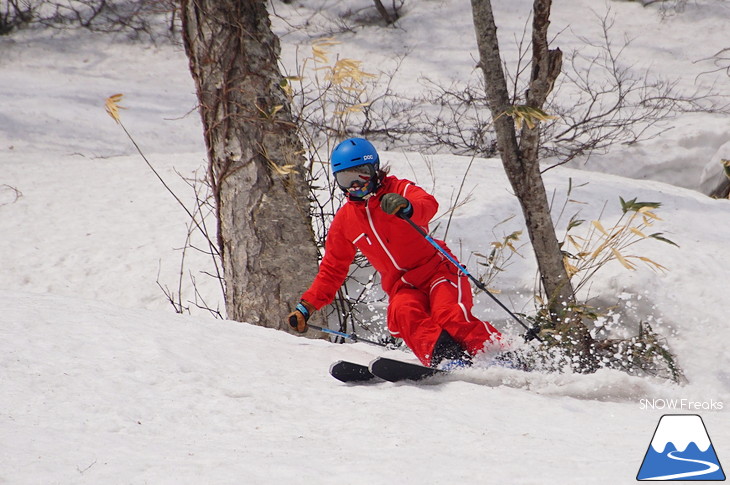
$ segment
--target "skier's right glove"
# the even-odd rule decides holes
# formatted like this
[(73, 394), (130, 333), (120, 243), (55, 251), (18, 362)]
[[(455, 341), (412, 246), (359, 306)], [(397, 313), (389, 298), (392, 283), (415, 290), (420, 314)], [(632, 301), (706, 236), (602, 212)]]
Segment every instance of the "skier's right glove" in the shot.
[(297, 305), (295, 311), (288, 315), (288, 322), (291, 327), (301, 333), (307, 332), (307, 322), (311, 315), (316, 309), (310, 304), (304, 300), (301, 300)]

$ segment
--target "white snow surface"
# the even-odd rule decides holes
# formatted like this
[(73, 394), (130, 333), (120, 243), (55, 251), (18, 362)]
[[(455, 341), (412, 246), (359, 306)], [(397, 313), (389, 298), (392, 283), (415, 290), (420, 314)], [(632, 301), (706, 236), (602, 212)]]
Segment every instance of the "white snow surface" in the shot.
[[(682, 115), (667, 133), (645, 144), (616, 150), (577, 169), (561, 168), (546, 172), (546, 184), (560, 206), (572, 179), (571, 201), (559, 227), (578, 209), (585, 220), (615, 221), (619, 214), (618, 196), (662, 203), (656, 229), (681, 247), (655, 242), (638, 245), (635, 251), (669, 268), (667, 272), (628, 271), (615, 261), (597, 276), (589, 292), (606, 304), (618, 304), (665, 336), (688, 380), (683, 386), (604, 369), (592, 375), (529, 373), (497, 368), (469, 370), (423, 384), (344, 385), (327, 375), (330, 363), (341, 358), (365, 363), (378, 354), (412, 360), (407, 353), (358, 344), (337, 345), (232, 321), (213, 319), (204, 311), (175, 315), (157, 283), (176, 290), (188, 218), (136, 153), (121, 129), (104, 113), (104, 98), (124, 92), (122, 119), (162, 177), (191, 205), (193, 192), (182, 179), (202, 170), (206, 158), (193, 84), (182, 48), (163, 43), (153, 46), (88, 32), (29, 30), (0, 41), (0, 321), (0, 484), (275, 484), (632, 483), (661, 414), (701, 413), (721, 462), (730, 451), (730, 363), (727, 297), (730, 293), (730, 200), (711, 200), (697, 190), (727, 149), (730, 119), (716, 115)], [(636, 39), (626, 53), (633, 64), (646, 65), (688, 87), (705, 84), (729, 85), (725, 72), (709, 75), (704, 60), (726, 47), (728, 4), (717, 0), (688, 1), (684, 12), (659, 20), (657, 7), (643, 8), (636, 2), (589, 3), (567, 0), (555, 4), (551, 28), (563, 50), (601, 32), (587, 18), (612, 10), (622, 35)], [(471, 75), (476, 56), (469, 6), (456, 0), (407, 2), (399, 29), (368, 26), (337, 35), (341, 54), (378, 67), (409, 51), (394, 86), (405, 91), (419, 89), (421, 75), (448, 80)], [(520, 211), (498, 160), (476, 160), (464, 185), (472, 200), (456, 211), (446, 240), (469, 267), (477, 267), (472, 252), (487, 252), (494, 237), (524, 228)], [(441, 220), (459, 186), (470, 159), (444, 154), (431, 157), (397, 151), (382, 151), (395, 173), (431, 189), (442, 203)], [(529, 313), (536, 268), (528, 246), (494, 285), (509, 307)], [(530, 1), (494, 1), (503, 43), (521, 34)], [(188, 251), (185, 262), (210, 306), (223, 306), (217, 285), (199, 272), (210, 269), (206, 256)], [(474, 312), (518, 339), (519, 330), (491, 301), (480, 295)], [(276, 3), (276, 11), (294, 24), (317, 23), (307, 2)], [(308, 42), (303, 28), (282, 37), (284, 64)], [(340, 3), (323, 1), (326, 12), (344, 8)], [(372, 1), (357, 0), (358, 8), (372, 8)], [(282, 20), (273, 23), (283, 33)]]

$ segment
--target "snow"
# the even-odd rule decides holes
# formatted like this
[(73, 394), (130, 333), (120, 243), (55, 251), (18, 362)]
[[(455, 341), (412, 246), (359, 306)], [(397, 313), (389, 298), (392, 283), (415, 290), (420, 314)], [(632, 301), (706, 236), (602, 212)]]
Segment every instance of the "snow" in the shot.
[[(559, 228), (577, 211), (585, 219), (613, 222), (620, 213), (618, 196), (662, 203), (656, 228), (680, 247), (656, 242), (639, 245), (635, 251), (667, 267), (669, 272), (628, 271), (616, 262), (599, 274), (588, 294), (652, 324), (673, 349), (688, 380), (683, 386), (604, 369), (592, 375), (524, 373), (506, 369), (475, 369), (423, 384), (344, 385), (328, 376), (329, 363), (342, 358), (363, 363), (382, 353), (409, 360), (413, 356), (361, 344), (337, 345), (216, 318), (194, 308), (191, 315), (175, 315), (158, 284), (177, 290), (188, 216), (165, 191), (117, 125), (104, 112), (104, 98), (124, 92), (122, 119), (154, 166), (182, 199), (193, 204), (193, 191), (183, 179), (201, 170), (206, 159), (193, 85), (182, 48), (164, 43), (152, 46), (88, 32), (30, 30), (0, 41), (0, 342), (0, 484), (74, 483), (229, 484), (240, 483), (426, 483), (609, 484), (633, 482), (661, 414), (701, 414), (722, 463), (730, 448), (730, 428), (725, 415), (730, 398), (730, 363), (726, 303), (730, 293), (729, 200), (711, 200), (699, 192), (727, 154), (730, 119), (724, 115), (682, 114), (665, 134), (637, 146), (620, 148), (582, 164), (546, 172), (546, 183), (558, 206), (564, 202), (570, 177), (573, 189)], [(617, 38), (634, 38), (626, 63), (651, 68), (685, 86), (728, 86), (725, 72), (710, 74), (706, 59), (727, 46), (724, 31), (730, 6), (718, 0), (688, 1), (684, 12), (659, 20), (658, 7), (642, 8), (636, 1), (591, 5), (575, 0), (556, 2), (551, 29), (564, 51), (601, 31), (587, 19), (609, 10), (616, 16)], [(339, 52), (376, 68), (391, 66), (395, 56), (406, 54), (394, 86), (403, 91), (423, 89), (422, 76), (448, 81), (473, 75), (476, 54), (468, 6), (455, 0), (407, 2), (399, 29), (367, 26), (338, 34)], [(477, 267), (473, 252), (487, 252), (490, 242), (523, 227), (521, 216), (498, 160), (475, 160), (463, 191), (472, 199), (455, 213), (447, 239), (469, 268)], [(469, 159), (446, 154), (427, 157), (394, 149), (381, 153), (396, 173), (432, 189), (442, 203), (441, 221), (463, 178)], [(536, 267), (526, 245), (507, 272), (496, 280), (500, 299), (516, 310), (529, 312)], [(282, 37), (283, 61), (290, 62), (316, 25), (327, 23), (303, 2), (289, 6), (275, 2), (277, 13), (309, 24)], [(494, 2), (503, 46), (513, 56), (510, 40), (521, 35), (530, 1)], [(185, 256), (183, 295), (190, 295), (189, 270), (210, 303), (223, 307), (217, 284), (199, 273), (210, 268), (206, 256), (189, 251)], [(518, 339), (519, 329), (482, 294), (474, 311)], [(346, 8), (339, 2), (318, 2), (329, 15)], [(370, 9), (371, 1), (359, 0), (352, 5)], [(693, 405), (667, 408), (672, 400)], [(274, 26), (284, 33), (283, 21), (275, 18)]]

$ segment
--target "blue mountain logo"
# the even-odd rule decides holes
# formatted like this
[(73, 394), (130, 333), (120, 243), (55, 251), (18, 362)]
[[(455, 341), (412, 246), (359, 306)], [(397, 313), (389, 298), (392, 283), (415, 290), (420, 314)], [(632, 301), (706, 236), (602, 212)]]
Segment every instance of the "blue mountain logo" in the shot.
[(637, 480), (644, 481), (690, 480), (705, 481), (724, 481), (726, 478), (701, 417), (697, 415), (665, 415), (660, 419), (637, 476)]

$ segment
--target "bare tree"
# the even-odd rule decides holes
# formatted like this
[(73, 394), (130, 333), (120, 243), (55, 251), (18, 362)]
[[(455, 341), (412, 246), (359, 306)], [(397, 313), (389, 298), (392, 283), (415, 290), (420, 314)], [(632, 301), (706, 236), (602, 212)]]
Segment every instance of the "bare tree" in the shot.
[(226, 308), (229, 318), (264, 326), (289, 330), (284, 318), (316, 273), (317, 255), (309, 213), (308, 186), (304, 176), (305, 166), (304, 151), (291, 118), (289, 102), (282, 87), (285, 83), (277, 65), (280, 49), (279, 41), (272, 31), (265, 1), (240, 0), (182, 0), (183, 39), (197, 91), (209, 161), (208, 176), (218, 214), (218, 244), (221, 249), (226, 287)]
[[(645, 322), (639, 322), (639, 335), (630, 339), (593, 339), (584, 318), (591, 320), (590, 307), (577, 302), (571, 278), (580, 269), (566, 262), (572, 254), (557, 240), (538, 160), (540, 141), (540, 122), (549, 118), (542, 109), (560, 73), (563, 55), (559, 49), (549, 49), (547, 38), (551, 5), (551, 0), (534, 0), (533, 6), (531, 75), (525, 94), (513, 93), (514, 99), (525, 99), (525, 105), (515, 105), (508, 92), (496, 34), (497, 30), (490, 0), (472, 0), (473, 15), (488, 105), (493, 116), (498, 148), (507, 176), (519, 200), (538, 265), (543, 290), (548, 299), (534, 320), (543, 327), (547, 347), (559, 347), (574, 369), (583, 372), (591, 372), (603, 365), (645, 375), (660, 375), (680, 383), (683, 378), (681, 370), (666, 344)], [(623, 213), (634, 219), (641, 210), (660, 204), (622, 200)], [(621, 246), (613, 249), (607, 259), (587, 262), (591, 268), (599, 267), (612, 257), (619, 258)], [(619, 237), (624, 226), (616, 226), (613, 243), (627, 241)], [(577, 226), (582, 221), (572, 220), (570, 226)], [(673, 244), (655, 233), (656, 239)], [(630, 263), (622, 257), (625, 266), (630, 267)], [(557, 334), (559, 339), (550, 337)]]
[[(472, 0), (473, 13), (480, 57), (480, 66), (484, 73), (488, 102), (494, 121), (499, 152), (511, 184), (520, 201), (540, 269), (544, 288), (551, 301), (551, 310), (556, 314), (562, 314), (563, 305), (572, 303), (575, 299), (563, 261), (550, 214), (548, 200), (540, 172), (538, 156), (539, 138), (539, 126), (523, 124), (519, 140), (512, 115), (513, 107), (503, 70), (496, 33), (497, 29), (489, 0)], [(531, 79), (526, 99), (528, 107), (541, 109), (560, 71), (562, 59), (560, 50), (548, 50), (547, 33), (550, 0), (536, 0), (533, 24), (533, 59)]]
[(710, 197), (717, 198), (730, 198), (730, 160), (723, 159), (721, 161), (725, 177), (721, 182), (719, 182), (715, 189), (710, 192)]
[(398, 8), (396, 7), (394, 2), (392, 15), (386, 8), (380, 0), (374, 0), (375, 6), (378, 12), (383, 19), (387, 25), (391, 25), (395, 23), (399, 19), (399, 15)]
[(562, 64), (562, 52), (558, 49), (549, 50), (547, 37), (551, 4), (551, 0), (535, 0), (533, 6), (531, 76), (525, 96), (525, 105), (517, 108), (511, 101), (503, 68), (497, 36), (497, 29), (490, 0), (471, 0), (481, 67), (484, 74), (487, 99), (494, 122), (498, 148), (506, 173), (519, 200), (538, 265), (542, 286), (548, 299), (547, 304), (551, 324), (570, 336), (576, 353), (584, 362), (583, 367), (592, 367), (590, 353), (592, 340), (586, 326), (577, 318), (573, 318), (572, 309), (576, 302), (575, 293), (564, 263), (562, 251), (556, 235), (550, 212), (550, 208), (539, 165), (538, 152), (540, 142), (539, 123), (531, 122), (523, 123), (518, 138), (515, 123), (522, 116), (527, 117), (540, 113), (560, 72)]

